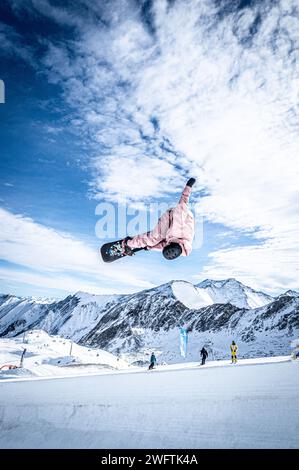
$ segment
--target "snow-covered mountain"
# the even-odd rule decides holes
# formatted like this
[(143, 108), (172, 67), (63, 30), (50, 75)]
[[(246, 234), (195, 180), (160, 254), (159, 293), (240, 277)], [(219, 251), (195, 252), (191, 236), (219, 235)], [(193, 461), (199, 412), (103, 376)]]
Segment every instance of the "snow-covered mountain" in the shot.
[(199, 348), (204, 344), (208, 347), (214, 358), (225, 358), (229, 353), (229, 344), (233, 338), (239, 344), (239, 357), (290, 354), (290, 341), (299, 336), (299, 297), (297, 292), (289, 291), (275, 298), (254, 290), (233, 279), (222, 281), (206, 280), (196, 286), (184, 281), (174, 281), (155, 288), (128, 295), (97, 296), (79, 292), (60, 301), (49, 303), (38, 303), (32, 300), (6, 295), (0, 296), (0, 336), (13, 337), (29, 329), (42, 329), (49, 333), (72, 339), (80, 344), (104, 349), (111, 352), (127, 356), (129, 360), (147, 360), (150, 351), (155, 349), (160, 361), (176, 362), (182, 360), (179, 355), (179, 326), (186, 325), (189, 331), (188, 360), (197, 360)]
[(95, 325), (100, 319), (100, 315), (104, 313), (105, 305), (112, 300), (117, 300), (119, 296), (94, 295), (80, 292), (73, 295), (67, 296), (64, 300), (47, 303), (36, 301), (31, 298), (23, 298), (10, 295), (0, 295), (0, 336), (14, 336), (29, 329), (36, 328), (44, 329), (52, 334), (59, 334), (77, 341)]
[(230, 279), (217, 281), (207, 279), (195, 286), (185, 281), (178, 281), (173, 283), (173, 291), (176, 297), (185, 305), (189, 308), (197, 309), (207, 305), (211, 305), (215, 303), (219, 303), (223, 304), (228, 303), (240, 308), (256, 308), (267, 304), (273, 301), (273, 297), (244, 285), (235, 279), (231, 278)]
[(216, 281), (210, 280), (206, 280), (197, 285), (197, 289), (203, 289), (210, 295), (213, 300), (213, 303), (231, 303), (231, 304), (241, 308), (258, 308), (270, 303), (274, 300), (271, 296), (259, 291), (257, 291), (245, 285), (233, 278), (229, 278), (231, 279)]

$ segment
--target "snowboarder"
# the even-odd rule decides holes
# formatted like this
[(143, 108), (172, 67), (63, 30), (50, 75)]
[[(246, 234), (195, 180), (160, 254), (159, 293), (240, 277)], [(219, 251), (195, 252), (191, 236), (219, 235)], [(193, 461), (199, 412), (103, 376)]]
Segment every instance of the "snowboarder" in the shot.
[(131, 256), (135, 249), (157, 250), (161, 250), (164, 256), (167, 260), (171, 260), (175, 259), (181, 255), (188, 256), (192, 250), (192, 244), (194, 236), (194, 218), (192, 213), (188, 207), (188, 203), (192, 187), (196, 180), (190, 177), (185, 187), (179, 202), (176, 207), (169, 209), (160, 217), (156, 226), (152, 231), (132, 237), (126, 237), (122, 243), (123, 254)]
[(237, 361), (237, 353), (238, 347), (235, 342), (236, 341), (232, 341), (232, 343), (230, 347), (231, 352), (231, 356), (232, 364), (235, 363), (236, 365)]
[(153, 369), (157, 361), (155, 356), (154, 351), (151, 355), (150, 361), (149, 370)]
[(200, 352), (200, 354), (202, 358), (201, 366), (202, 365), (204, 365), (207, 357), (208, 357), (208, 353), (206, 349), (203, 347)]

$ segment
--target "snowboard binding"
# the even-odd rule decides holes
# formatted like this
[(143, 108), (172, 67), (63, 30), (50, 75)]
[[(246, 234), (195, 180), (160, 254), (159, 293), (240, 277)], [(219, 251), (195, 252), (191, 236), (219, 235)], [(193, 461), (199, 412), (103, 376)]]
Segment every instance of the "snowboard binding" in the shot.
[(145, 248), (140, 248), (132, 249), (128, 247), (126, 243), (132, 237), (127, 237), (123, 239), (102, 245), (101, 250), (100, 250), (103, 261), (107, 263), (110, 263), (118, 259), (122, 258), (126, 256), (132, 256), (137, 252)]

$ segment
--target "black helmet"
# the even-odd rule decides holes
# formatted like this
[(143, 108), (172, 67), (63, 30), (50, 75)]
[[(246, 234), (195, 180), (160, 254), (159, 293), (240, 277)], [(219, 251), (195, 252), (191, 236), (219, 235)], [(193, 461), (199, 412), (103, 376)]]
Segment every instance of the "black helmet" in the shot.
[(176, 243), (172, 242), (164, 247), (162, 252), (164, 257), (168, 260), (172, 260), (175, 259), (181, 255), (182, 251), (182, 249), (179, 243)]

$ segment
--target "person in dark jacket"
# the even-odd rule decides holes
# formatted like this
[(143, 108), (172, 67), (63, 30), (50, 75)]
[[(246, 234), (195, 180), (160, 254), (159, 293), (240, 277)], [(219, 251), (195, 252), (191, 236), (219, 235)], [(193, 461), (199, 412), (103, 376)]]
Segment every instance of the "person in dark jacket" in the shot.
[(157, 361), (155, 356), (154, 351), (151, 355), (150, 361), (149, 370), (153, 369)]
[(203, 347), (200, 352), (201, 358), (202, 356), (202, 361), (201, 365), (204, 365), (207, 357), (208, 357), (208, 354), (207, 350)]

